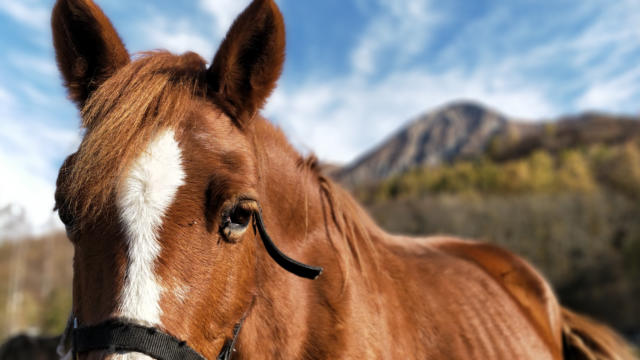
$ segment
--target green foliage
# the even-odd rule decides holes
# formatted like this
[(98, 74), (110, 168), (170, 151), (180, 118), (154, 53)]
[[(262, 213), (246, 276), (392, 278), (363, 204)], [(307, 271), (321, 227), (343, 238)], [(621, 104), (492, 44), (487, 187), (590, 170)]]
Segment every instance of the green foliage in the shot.
[[(640, 141), (631, 141), (620, 145), (594, 144), (587, 146), (554, 151), (539, 148), (519, 158), (498, 161), (491, 157), (472, 161), (463, 161), (441, 166), (413, 170), (369, 188), (356, 189), (356, 193), (380, 225), (391, 232), (415, 235), (438, 234), (451, 234), (497, 243), (526, 258), (538, 267), (553, 284), (563, 304), (613, 325), (619, 330), (632, 334), (640, 333), (640, 243)], [(506, 145), (495, 141), (487, 151), (498, 151)], [(558, 130), (551, 125), (545, 128), (550, 137)]]
[(560, 191), (564, 190), (572, 192), (593, 192), (597, 186), (588, 161), (581, 152), (574, 150), (570, 150), (563, 153), (560, 158), (560, 165), (557, 171), (557, 186)]
[(44, 304), (44, 309), (48, 309), (41, 315), (40, 322), (40, 328), (44, 334), (61, 334), (65, 327), (67, 322), (70, 310), (70, 305), (72, 302), (71, 292), (67, 289), (63, 288), (58, 288), (51, 291)]
[(0, 340), (8, 336), (21, 332), (29, 331), (47, 335), (59, 335), (66, 325), (71, 307), (71, 288), (73, 248), (63, 233), (57, 233), (36, 238), (28, 238), (18, 239), (0, 245)]
[(531, 193), (504, 195), (496, 194), (468, 193), (444, 193), (394, 199), (369, 205), (368, 210), (377, 222), (389, 232), (412, 235), (448, 234), (492, 242), (509, 249), (533, 263), (552, 283), (563, 304), (601, 320), (627, 333), (640, 334), (640, 304), (637, 300), (640, 291), (640, 203), (621, 194), (612, 192), (580, 193)]
[(509, 195), (531, 193), (592, 193), (605, 190), (612, 190), (640, 199), (640, 144), (631, 142), (624, 145), (614, 146), (595, 145), (582, 149), (569, 149), (557, 154), (550, 153), (545, 150), (537, 150), (523, 158), (501, 162), (494, 161), (486, 158), (475, 161), (462, 161), (447, 165), (416, 169), (390, 179), (367, 189), (356, 189), (357, 196), (366, 203), (370, 204), (396, 198), (420, 196), (437, 193), (464, 193), (473, 192)]
[(600, 156), (598, 160), (601, 162), (600, 171), (600, 175), (604, 182), (615, 189), (637, 199), (640, 199), (640, 149), (637, 143), (628, 143), (617, 151)]
[(554, 186), (554, 176), (555, 170), (554, 160), (547, 152), (541, 151), (536, 151), (529, 157), (527, 164), (530, 170), (530, 177), (527, 181), (530, 185), (531, 189), (538, 192), (548, 192), (552, 190)]

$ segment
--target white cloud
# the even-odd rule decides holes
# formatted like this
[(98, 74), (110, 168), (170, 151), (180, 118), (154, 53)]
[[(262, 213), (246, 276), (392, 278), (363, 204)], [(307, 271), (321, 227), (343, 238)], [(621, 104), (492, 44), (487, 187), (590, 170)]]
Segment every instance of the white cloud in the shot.
[(11, 53), (7, 56), (10, 62), (15, 66), (26, 71), (32, 72), (34, 71), (49, 78), (57, 78), (58, 74), (58, 70), (54, 60), (50, 57), (35, 56), (21, 52), (17, 53)]
[(145, 35), (138, 40), (144, 41), (144, 48), (165, 49), (178, 54), (188, 51), (193, 51), (199, 54), (207, 60), (213, 59), (215, 41), (193, 27), (191, 23), (185, 19), (172, 19), (159, 15), (155, 15), (148, 21), (139, 24), (139, 31)]
[[(571, 12), (553, 15), (547, 21), (537, 24), (525, 21), (521, 22), (513, 20), (515, 16), (507, 7), (496, 9), (466, 25), (462, 32), (437, 56), (440, 63), (455, 66), (460, 63), (462, 53), (473, 58), (474, 70), (483, 69), (501, 74), (539, 88), (551, 102), (557, 93), (568, 92), (576, 94), (573, 98), (558, 100), (561, 105), (556, 108), (560, 112), (574, 112), (597, 109), (605, 111), (629, 111), (635, 109), (628, 102), (640, 96), (638, 77), (628, 70), (638, 68), (629, 62), (640, 50), (640, 2), (624, 0), (604, 3), (598, 0), (577, 2)], [(551, 25), (574, 24), (567, 29), (555, 30)], [(548, 33), (542, 38), (535, 38), (541, 33)], [(571, 72), (565, 80), (561, 74)]]
[(215, 34), (219, 39), (223, 37), (237, 16), (250, 2), (250, 0), (200, 0), (199, 4), (201, 8), (213, 17)]
[(440, 15), (435, 9), (430, 0), (407, 0), (403, 1), (393, 0), (377, 0), (376, 4), (380, 7), (380, 11), (361, 36), (357, 45), (351, 53), (351, 62), (353, 70), (363, 75), (370, 75), (378, 68), (380, 58), (393, 56), (395, 61), (401, 64), (424, 49), (433, 33), (430, 29), (442, 20)]
[[(53, 199), (55, 189), (54, 182), (47, 178), (37, 176), (27, 170), (21, 161), (27, 160), (23, 158), (17, 159), (11, 154), (7, 154), (0, 150), (0, 168), (4, 175), (0, 179), (0, 203), (3, 206), (10, 204), (24, 209), (31, 225), (38, 227), (44, 226), (50, 223), (53, 217), (54, 197)], [(0, 234), (0, 238), (1, 236), (10, 234)]]
[[(516, 118), (525, 119), (552, 118), (569, 111), (601, 110), (608, 111), (637, 111), (640, 105), (633, 105), (633, 100), (640, 98), (640, 73), (636, 65), (629, 71), (629, 55), (640, 51), (640, 2), (622, 1), (603, 6), (598, 0), (582, 2), (569, 14), (558, 14), (558, 19), (550, 19), (550, 23), (583, 23), (586, 18), (590, 19), (585, 26), (557, 34), (551, 31), (549, 37), (542, 39), (535, 37), (550, 24), (537, 24), (530, 21), (514, 22), (513, 10), (498, 6), (479, 18), (470, 19), (463, 30), (439, 53), (429, 55), (438, 68), (427, 68), (424, 61), (417, 61), (420, 65), (408, 66), (411, 59), (422, 53), (430, 44), (430, 36), (447, 17), (433, 9), (431, 2), (426, 0), (377, 0), (376, 4), (383, 10), (372, 19), (350, 54), (351, 72), (345, 76), (332, 78), (311, 75), (309, 81), (303, 83), (284, 80), (284, 85), (276, 91), (264, 113), (282, 126), (298, 147), (316, 152), (322, 159), (344, 163), (370, 149), (412, 118), (447, 102), (462, 99), (477, 100)], [(566, 82), (553, 75), (544, 74), (556, 66), (566, 66), (575, 71)], [(555, 97), (568, 91), (577, 94), (567, 100)], [(362, 11), (371, 10), (371, 3), (358, 2)]]
[(7, 90), (1, 87), (0, 88), (0, 105), (5, 106), (11, 106), (9, 105), (15, 103), (16, 100), (14, 96)]
[(3, 12), (11, 17), (16, 21), (26, 26), (39, 30), (45, 30), (49, 25), (50, 9), (39, 2), (41, 1), (25, 0), (18, 1), (12, 0), (0, 0), (0, 11)]
[(15, 108), (12, 95), (7, 96), (8, 92), (0, 87), (0, 155), (0, 207), (10, 204), (19, 206), (25, 210), (27, 217), (36, 230), (59, 223), (55, 218), (52, 211), (54, 203), (55, 178), (57, 174), (57, 162), (76, 148), (79, 142), (79, 136), (77, 132), (44, 125), (32, 118), (22, 114)]
[(615, 111), (636, 111), (640, 110), (640, 104), (634, 104), (634, 98), (640, 97), (640, 69), (636, 69), (614, 77), (602, 80), (598, 80), (590, 84), (583, 93), (576, 101), (577, 106), (582, 109), (588, 110), (593, 109), (611, 109)]
[(218, 45), (235, 19), (250, 2), (250, 0), (199, 0), (198, 5), (200, 10), (211, 17), (213, 24), (211, 28), (196, 26), (189, 18), (172, 18), (163, 13), (159, 13), (154, 10), (149, 16), (149, 20), (139, 23), (137, 30), (144, 35), (136, 39), (143, 51), (150, 48), (165, 49), (178, 54), (188, 51), (193, 51), (199, 54), (207, 61), (212, 60)]
[(17, 84), (17, 88), (29, 99), (32, 104), (40, 106), (45, 105), (50, 105), (57, 101), (61, 100), (59, 98), (55, 98), (28, 83), (21, 83)]
[[(581, 33), (571, 44), (578, 54), (575, 64), (582, 70), (581, 84), (582, 94), (575, 99), (575, 106), (581, 110), (604, 109), (610, 111), (617, 111), (636, 112), (640, 110), (640, 104), (637, 99), (640, 98), (640, 60), (634, 54), (640, 53), (640, 29), (637, 25), (640, 21), (640, 3), (636, 1), (630, 1), (620, 0), (601, 10), (599, 15), (590, 26)], [(593, 63), (599, 57), (604, 59)], [(635, 63), (628, 63), (636, 58)]]
[(419, 69), (395, 73), (373, 85), (356, 77), (313, 82), (298, 87), (278, 89), (268, 104), (264, 114), (282, 126), (297, 147), (315, 152), (321, 159), (341, 163), (350, 161), (378, 143), (412, 118), (428, 110), (453, 100), (464, 99), (478, 100), (511, 116), (525, 119), (546, 117), (556, 113), (557, 109), (547, 100), (542, 91), (534, 86), (506, 82), (496, 85), (492, 79), (493, 74), (480, 71), (471, 75), (456, 71), (434, 74)]

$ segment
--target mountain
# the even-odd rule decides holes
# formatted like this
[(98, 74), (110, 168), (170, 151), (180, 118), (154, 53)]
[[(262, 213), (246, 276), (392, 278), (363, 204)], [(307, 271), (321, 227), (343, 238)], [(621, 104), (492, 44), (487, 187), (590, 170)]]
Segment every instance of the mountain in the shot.
[(359, 184), (377, 181), (415, 167), (429, 166), (452, 161), (459, 158), (475, 157), (484, 152), (490, 141), (496, 134), (504, 132), (510, 120), (503, 115), (474, 102), (456, 102), (418, 117), (382, 144), (353, 163), (333, 173), (340, 182), (347, 184)]
[(541, 148), (551, 152), (558, 152), (564, 149), (598, 143), (612, 144), (625, 142), (633, 138), (640, 138), (640, 118), (593, 113), (536, 121), (524, 121), (508, 117), (496, 111), (474, 102), (454, 102), (418, 117), (378, 146), (351, 164), (338, 169), (333, 169), (331, 175), (340, 182), (349, 187), (374, 183), (414, 168), (439, 165), (462, 159), (470, 159), (486, 156), (498, 161), (502, 161), (521, 157)]

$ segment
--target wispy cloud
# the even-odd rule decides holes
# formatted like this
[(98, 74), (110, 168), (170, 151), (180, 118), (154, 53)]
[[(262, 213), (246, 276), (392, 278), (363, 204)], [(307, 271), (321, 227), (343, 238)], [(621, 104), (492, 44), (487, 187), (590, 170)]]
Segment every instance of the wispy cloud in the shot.
[(640, 108), (640, 86), (640, 63), (630, 67), (629, 61), (640, 58), (640, 2), (622, 1), (615, 4), (592, 0), (572, 4), (565, 12), (552, 8), (536, 7), (533, 14), (522, 15), (522, 4), (494, 7), (466, 20), (448, 31), (455, 31), (446, 42), (434, 45), (434, 41), (442, 39), (443, 24), (450, 24), (459, 14), (448, 13), (426, 0), (396, 1), (379, 0), (360, 4), (362, 10), (375, 13), (351, 52), (345, 55), (351, 59), (351, 71), (334, 78), (310, 75), (306, 82), (284, 80), (266, 111), (293, 137), (298, 146), (314, 151), (323, 159), (342, 162), (351, 160), (388, 136), (391, 132), (421, 113), (453, 100), (470, 99), (481, 101), (511, 116), (523, 119), (549, 118), (568, 112), (596, 109), (628, 112)]
[(634, 103), (640, 94), (640, 67), (631, 71), (621, 74), (609, 79), (600, 79), (590, 84), (576, 101), (577, 106), (582, 109), (598, 109), (607, 108), (619, 111), (627, 110), (631, 107), (640, 110), (640, 104)]
[(602, 10), (598, 19), (578, 37), (572, 45), (578, 50), (579, 56), (575, 63), (583, 75), (581, 79), (582, 91), (575, 101), (575, 106), (580, 109), (606, 109), (610, 111), (631, 112), (640, 112), (640, 55), (640, 2), (623, 0)]
[(0, 105), (5, 105), (14, 103), (16, 100), (14, 96), (7, 90), (1, 87), (0, 88)]
[(187, 19), (180, 19), (170, 18), (163, 15), (156, 14), (146, 21), (139, 24), (138, 28), (143, 37), (138, 40), (143, 40), (147, 48), (158, 49), (165, 49), (178, 54), (188, 51), (193, 51), (198, 53), (208, 59), (213, 57), (215, 42), (208, 36), (194, 27)]
[(477, 100), (514, 116), (525, 119), (549, 116), (558, 111), (537, 88), (523, 84), (498, 84), (481, 71), (471, 74), (453, 70), (445, 73), (433, 74), (422, 71), (413, 70), (396, 73), (374, 84), (364, 81), (356, 76), (347, 79), (329, 80), (316, 79), (299, 87), (284, 86), (277, 90), (267, 107), (266, 114), (284, 128), (298, 147), (314, 152), (323, 159), (342, 163), (351, 160), (388, 136), (407, 121), (425, 111), (456, 99), (470, 99)]
[(0, 11), (6, 14), (19, 23), (28, 27), (39, 30), (44, 30), (48, 28), (49, 24), (50, 9), (40, 1), (34, 0), (23, 0), (19, 1), (7, 0), (0, 0)]
[(16, 86), (16, 89), (26, 96), (31, 104), (36, 106), (40, 106), (49, 104), (53, 104), (54, 101), (58, 101), (60, 99), (55, 98), (32, 85), (28, 83), (21, 83)]
[[(404, 1), (390, 0), (377, 0), (371, 4), (375, 9), (376, 15), (367, 27), (351, 54), (351, 65), (358, 74), (369, 75), (380, 68), (382, 59), (387, 66), (398, 66), (424, 49), (429, 38), (435, 34), (430, 29), (442, 19), (431, 0), (408, 0)], [(366, 5), (360, 4), (361, 8), (367, 9)]]
[(0, 151), (0, 168), (2, 172), (0, 179), (0, 205), (13, 204), (24, 208), (28, 218), (36, 228), (52, 222), (54, 218), (52, 211), (53, 207), (54, 181), (60, 161), (77, 146), (79, 139), (79, 132), (46, 125), (26, 114), (16, 107), (15, 97), (9, 93), (6, 89), (0, 88)]
[[(452, 41), (439, 54), (433, 54), (436, 64), (447, 67), (461, 67), (478, 71), (494, 72), (497, 79), (508, 79), (538, 87), (552, 103), (556, 103), (558, 112), (574, 112), (597, 108), (610, 111), (633, 111), (634, 105), (629, 103), (630, 97), (640, 97), (631, 75), (637, 72), (628, 70), (638, 67), (633, 61), (640, 58), (640, 29), (637, 25), (640, 21), (640, 3), (633, 1), (605, 2), (598, 0), (590, 0), (571, 4), (565, 9), (548, 9), (543, 12), (519, 19), (517, 14), (518, 8), (502, 7), (469, 22)], [(596, 99), (595, 92), (607, 92), (607, 98), (597, 96), (600, 100), (593, 103), (588, 102)]]
[(213, 18), (214, 28), (214, 35), (219, 38), (222, 38), (239, 13), (250, 3), (250, 0), (199, 0), (199, 6)]
[(7, 58), (12, 65), (25, 71), (36, 72), (40, 75), (50, 78), (57, 78), (58, 72), (55, 62), (50, 56), (38, 56), (31, 54), (27, 54), (23, 52), (16, 52), (8, 54)]

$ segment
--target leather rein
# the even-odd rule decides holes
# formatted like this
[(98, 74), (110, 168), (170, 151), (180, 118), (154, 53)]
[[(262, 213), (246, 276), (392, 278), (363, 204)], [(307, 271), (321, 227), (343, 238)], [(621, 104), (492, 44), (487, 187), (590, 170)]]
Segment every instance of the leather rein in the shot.
[[(185, 342), (157, 328), (144, 326), (120, 319), (110, 319), (94, 326), (78, 326), (77, 318), (72, 316), (73, 320), (71, 336), (72, 359), (77, 359), (77, 354), (99, 350), (105, 350), (111, 353), (124, 352), (136, 352), (145, 354), (159, 360), (208, 360)], [(262, 217), (261, 211), (254, 211), (254, 226), (257, 230), (268, 253), (274, 261), (284, 269), (297, 276), (313, 280), (321, 274), (323, 269), (319, 267), (307, 265), (290, 258), (277, 247), (266, 231)], [(227, 340), (216, 360), (229, 360), (235, 350), (236, 342), (246, 314), (234, 327), (233, 337)]]

